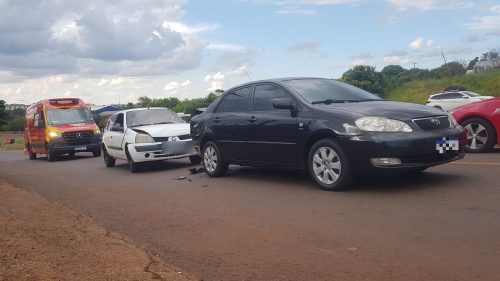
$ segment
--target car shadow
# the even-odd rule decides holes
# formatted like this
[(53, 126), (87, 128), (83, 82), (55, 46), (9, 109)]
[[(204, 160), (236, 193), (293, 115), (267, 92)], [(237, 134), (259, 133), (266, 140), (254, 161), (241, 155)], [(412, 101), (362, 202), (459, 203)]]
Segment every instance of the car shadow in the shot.
[[(88, 154), (80, 154), (72, 156), (68, 155), (60, 155), (55, 158), (53, 162), (61, 162), (79, 160), (93, 158), (98, 158), (100, 157), (95, 157), (90, 153)], [(36, 157), (35, 161), (47, 161), (47, 157), (45, 155), (43, 156), (37, 154), (37, 159)], [(25, 158), (25, 160), (34, 161), (27, 158)]]
[[(137, 173), (140, 174), (146, 174), (162, 172), (169, 170), (173, 170), (185, 168), (186, 169), (182, 172), (186, 174), (190, 173), (187, 169), (197, 167), (198, 169), (199, 165), (195, 165), (191, 164), (189, 160), (185, 159), (177, 159), (175, 160), (168, 160), (162, 161), (146, 162), (141, 164), (140, 169)], [(122, 162), (117, 162), (115, 167), (124, 170), (128, 170), (128, 164), (124, 161), (120, 161)]]
[[(374, 192), (378, 193), (383, 192), (406, 192), (424, 189), (440, 187), (444, 187), (448, 188), (464, 182), (464, 176), (453, 173), (441, 173), (429, 171), (412, 174), (403, 174), (390, 176), (374, 175), (357, 177), (351, 188), (343, 192)], [(243, 180), (247, 180), (270, 183), (275, 183), (298, 187), (305, 189), (320, 189), (306, 171), (300, 170), (279, 169), (275, 168), (235, 167), (230, 166), (230, 170), (227, 175), (229, 177), (240, 178)]]

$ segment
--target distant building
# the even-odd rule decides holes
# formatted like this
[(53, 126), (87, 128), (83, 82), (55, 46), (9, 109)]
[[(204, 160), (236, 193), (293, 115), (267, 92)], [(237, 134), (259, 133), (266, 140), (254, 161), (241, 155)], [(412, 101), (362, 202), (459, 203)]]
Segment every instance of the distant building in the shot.
[(18, 104), (7, 104), (5, 107), (6, 111), (12, 111), (17, 109), (26, 110), (29, 106), (30, 105)]
[(492, 60), (490, 60), (478, 61), (474, 67), (474, 72), (486, 72), (500, 67), (500, 60), (499, 58)]

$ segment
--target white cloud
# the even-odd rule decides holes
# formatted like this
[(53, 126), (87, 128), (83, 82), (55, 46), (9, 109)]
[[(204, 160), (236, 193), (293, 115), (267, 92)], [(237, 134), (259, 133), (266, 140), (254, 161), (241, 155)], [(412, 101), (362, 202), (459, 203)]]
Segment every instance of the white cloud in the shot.
[(434, 46), (434, 40), (432, 39), (428, 39), (426, 44), (428, 48), (433, 48)]
[(371, 59), (375, 57), (370, 53), (368, 52), (362, 52), (360, 53), (359, 53), (351, 57), (351, 59)]
[(232, 51), (240, 52), (245, 50), (246, 49), (244, 46), (233, 44), (215, 43), (209, 43), (207, 47), (207, 49), (217, 50)]
[(162, 23), (162, 27), (183, 34), (193, 34), (206, 31), (215, 30), (219, 28), (219, 24), (199, 24), (190, 26), (185, 24), (181, 22), (176, 22), (166, 21)]
[(407, 64), (410, 62), (408, 58), (397, 56), (385, 56), (383, 59), (385, 64), (393, 64), (402, 65)]
[(224, 73), (218, 72), (216, 74), (210, 75), (205, 76), (205, 77), (204, 81), (210, 83), (210, 85), (208, 89), (209, 92), (214, 91), (218, 89), (223, 89), (225, 77)]
[(366, 65), (367, 64), (366, 61), (361, 59), (362, 60), (356, 60), (350, 63), (350, 66), (362, 65)]
[(426, 11), (433, 10), (456, 9), (460, 9), (471, 8), (475, 5), (473, 1), (456, 0), (386, 0), (395, 6), (398, 10), (402, 11), (413, 8), (419, 10)]
[(190, 86), (191, 84), (190, 80), (187, 80), (181, 83), (175, 81), (167, 83), (162, 90), (168, 94), (173, 95), (177, 94), (180, 89)]
[(467, 28), (472, 29), (483, 29), (492, 30), (499, 29), (500, 27), (500, 15), (494, 15), (496, 16), (491, 16), (475, 17), (473, 22), (468, 23), (464, 24)]
[(420, 49), (421, 46), (424, 38), (422, 37), (417, 37), (416, 39), (409, 44), (409, 47), (414, 50), (416, 50)]
[(287, 51), (292, 53), (297, 52), (303, 52), (301, 51), (310, 52), (315, 52), (319, 51), (320, 47), (321, 47), (321, 43), (317, 41), (307, 41), (305, 42), (301, 42), (297, 44), (291, 46), (287, 48)]
[(282, 9), (276, 11), (276, 14), (283, 15), (299, 14), (302, 15), (314, 15), (317, 13), (316, 10), (310, 9), (305, 9), (298, 7), (291, 7)]

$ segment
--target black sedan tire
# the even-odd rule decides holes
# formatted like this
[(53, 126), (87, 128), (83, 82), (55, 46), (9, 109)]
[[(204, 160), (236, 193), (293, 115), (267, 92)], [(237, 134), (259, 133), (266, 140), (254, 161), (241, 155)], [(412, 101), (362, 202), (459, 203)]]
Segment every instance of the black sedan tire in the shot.
[(225, 174), (227, 170), (228, 166), (223, 160), (221, 156), (220, 152), (217, 146), (214, 142), (210, 141), (203, 146), (202, 153), (202, 161), (205, 172), (211, 177), (219, 177)]
[(461, 122), (461, 126), (464, 127), (467, 133), (467, 142), (466, 146), (464, 150), (467, 152), (485, 152), (489, 151), (494, 147), (496, 140), (496, 134), (494, 129), (492, 125), (487, 121), (481, 118), (472, 118)]
[(341, 191), (349, 188), (352, 180), (350, 165), (346, 154), (340, 145), (333, 139), (322, 139), (315, 143), (310, 150), (308, 160), (308, 166), (311, 177), (314, 179), (321, 189), (329, 191)]

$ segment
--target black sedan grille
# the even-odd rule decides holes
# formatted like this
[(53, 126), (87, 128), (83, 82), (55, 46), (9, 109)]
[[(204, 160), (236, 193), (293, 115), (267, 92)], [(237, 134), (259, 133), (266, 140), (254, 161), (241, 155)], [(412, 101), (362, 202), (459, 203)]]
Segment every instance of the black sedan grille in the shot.
[(421, 130), (428, 131), (444, 130), (448, 129), (452, 126), (451, 125), (449, 117), (445, 116), (439, 116), (435, 117), (431, 117), (418, 119), (414, 119), (413, 121)]
[[(154, 137), (155, 142), (158, 142), (169, 141), (169, 138), (171, 137)], [(190, 134), (187, 134), (185, 135), (176, 136), (181, 140), (184, 140), (191, 139), (191, 138)]]
[(89, 144), (93, 141), (94, 133), (91, 131), (86, 131), (84, 132), (73, 132), (63, 133), (62, 136), (67, 145), (84, 145)]

